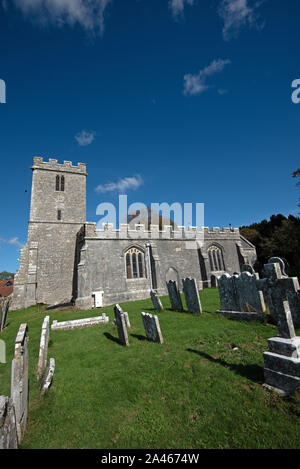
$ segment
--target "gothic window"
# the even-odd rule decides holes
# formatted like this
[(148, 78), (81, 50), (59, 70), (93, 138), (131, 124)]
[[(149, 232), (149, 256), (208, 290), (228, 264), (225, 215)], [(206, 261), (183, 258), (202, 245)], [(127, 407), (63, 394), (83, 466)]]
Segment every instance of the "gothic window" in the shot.
[(56, 181), (55, 188), (56, 186), (56, 191), (64, 191), (65, 189), (65, 178), (66, 177), (62, 176), (57, 175), (56, 177)]
[(144, 253), (139, 248), (133, 247), (126, 252), (125, 257), (126, 271), (127, 279), (144, 278), (146, 277), (145, 266), (145, 257)]
[(225, 266), (222, 252), (220, 248), (216, 246), (212, 246), (208, 249), (208, 253), (211, 271), (221, 271), (225, 270)]
[(57, 220), (61, 221), (62, 219), (62, 212), (63, 211), (59, 210), (57, 212)]

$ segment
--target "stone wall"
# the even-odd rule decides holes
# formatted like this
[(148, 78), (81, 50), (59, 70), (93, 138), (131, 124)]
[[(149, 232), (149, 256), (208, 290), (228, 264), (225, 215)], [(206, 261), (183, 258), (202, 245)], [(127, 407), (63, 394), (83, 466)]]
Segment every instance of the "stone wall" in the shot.
[[(80, 251), (80, 261), (77, 267), (78, 275), (78, 293), (76, 303), (81, 308), (91, 308), (93, 304), (92, 292), (104, 291), (103, 305), (113, 304), (117, 302), (147, 298), (150, 294), (149, 263), (147, 257), (146, 242), (151, 244), (151, 263), (156, 285), (153, 286), (159, 295), (167, 294), (166, 281), (175, 279), (182, 290), (182, 278), (191, 277), (195, 278), (200, 289), (211, 286), (211, 277), (221, 275), (224, 271), (212, 273), (208, 255), (209, 248), (214, 245), (220, 248), (223, 256), (226, 271), (230, 273), (240, 272), (242, 262), (249, 261), (251, 251), (251, 261), (256, 258), (256, 252), (254, 247), (240, 236), (238, 229), (204, 229), (204, 242), (198, 232), (191, 227), (189, 231), (179, 226), (178, 230), (172, 231), (167, 227), (161, 233), (153, 225), (150, 231), (145, 230), (143, 225), (136, 225), (135, 231), (127, 225), (123, 225), (116, 231), (112, 225), (104, 226), (102, 230), (97, 230), (95, 223), (85, 224), (84, 241)], [(125, 256), (128, 249), (133, 246), (139, 248), (145, 255), (145, 262), (146, 278), (127, 279), (125, 263)]]

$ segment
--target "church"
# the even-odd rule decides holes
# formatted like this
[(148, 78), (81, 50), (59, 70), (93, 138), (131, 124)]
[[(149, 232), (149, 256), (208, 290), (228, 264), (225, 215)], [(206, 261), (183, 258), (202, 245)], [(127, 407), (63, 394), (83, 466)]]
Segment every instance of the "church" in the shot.
[(161, 295), (167, 294), (166, 281), (176, 280), (181, 290), (182, 278), (195, 277), (199, 289), (215, 286), (217, 278), (225, 272), (232, 274), (240, 271), (243, 264), (253, 264), (256, 260), (256, 251), (254, 246), (241, 235), (238, 228), (203, 228), (201, 242), (199, 242), (199, 230), (195, 227), (178, 227), (151, 225), (149, 230), (144, 224), (122, 224), (117, 228), (109, 223), (103, 224), (102, 229), (97, 229), (96, 223), (86, 221), (86, 164), (82, 163), (75, 165), (68, 161), (59, 164), (55, 158), (45, 162), (42, 157), (34, 157), (32, 168), (32, 180), (30, 214), (28, 226), (28, 240), (21, 252), (19, 269), (15, 277), (13, 297), (11, 309), (19, 309), (38, 304), (55, 305), (74, 304), (80, 309), (88, 309), (126, 301), (149, 298), (151, 288)]

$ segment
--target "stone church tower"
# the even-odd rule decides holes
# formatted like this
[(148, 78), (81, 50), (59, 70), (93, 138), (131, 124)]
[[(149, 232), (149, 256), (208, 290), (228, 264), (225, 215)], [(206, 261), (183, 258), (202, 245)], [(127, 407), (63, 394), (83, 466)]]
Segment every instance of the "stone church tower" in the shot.
[(33, 165), (30, 217), (28, 229), (28, 240), (21, 252), (20, 268), (15, 277), (14, 291), (12, 309), (17, 309), (40, 303), (51, 304), (69, 302), (73, 298), (74, 280), (74, 267), (76, 255), (76, 245), (77, 235), (86, 221), (86, 165), (81, 163), (74, 167), (71, 162), (66, 161), (59, 165), (57, 160), (49, 158), (49, 162), (44, 162), (43, 158), (35, 157)]

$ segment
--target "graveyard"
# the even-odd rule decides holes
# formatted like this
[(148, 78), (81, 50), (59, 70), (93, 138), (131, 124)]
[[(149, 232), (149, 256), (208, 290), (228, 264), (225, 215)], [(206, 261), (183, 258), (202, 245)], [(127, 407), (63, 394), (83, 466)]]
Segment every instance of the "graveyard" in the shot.
[[(19, 448), (90, 448), (121, 449), (142, 448), (190, 449), (213, 448), (218, 449), (257, 448), (299, 448), (300, 408), (300, 391), (284, 397), (264, 387), (264, 354), (268, 348), (268, 339), (278, 335), (278, 327), (271, 322), (232, 320), (217, 312), (221, 306), (217, 287), (199, 291), (202, 312), (189, 314), (184, 294), (180, 294), (182, 308), (172, 311), (169, 297), (160, 297), (163, 310), (155, 310), (151, 298), (104, 307), (100, 310), (102, 315), (95, 318), (95, 310), (80, 311), (72, 310), (46, 310), (46, 306), (34, 306), (20, 311), (9, 311), (6, 326), (0, 334), (6, 345), (6, 364), (0, 366), (1, 395), (10, 397), (11, 361), (14, 355), (14, 343), (21, 324), (27, 323), (29, 342), (29, 400), (27, 426)], [(51, 326), (48, 354), (55, 362), (55, 371), (51, 387), (42, 395), (37, 377), (46, 362), (40, 349), (41, 334), (46, 337), (47, 315)], [(161, 332), (159, 341), (147, 340), (144, 326), (151, 318), (150, 314), (157, 316)], [(118, 331), (121, 323), (126, 331), (123, 346), (120, 342)], [(79, 327), (84, 319), (87, 319), (85, 328)]]

